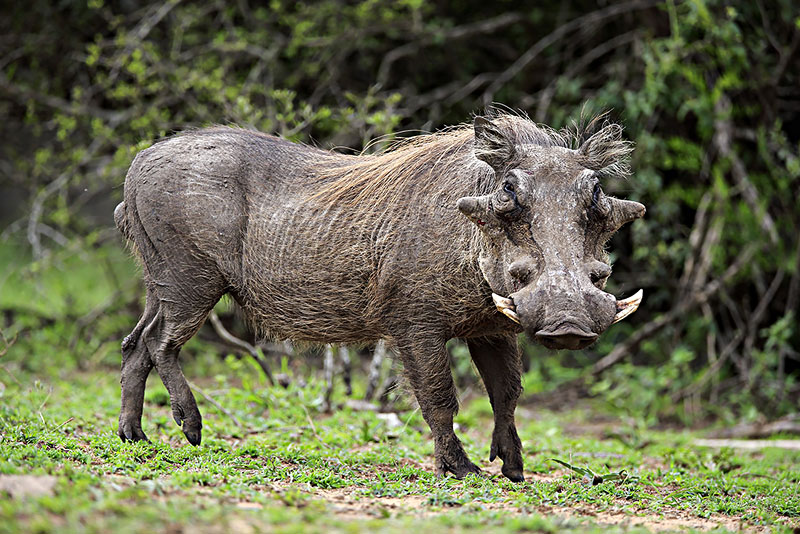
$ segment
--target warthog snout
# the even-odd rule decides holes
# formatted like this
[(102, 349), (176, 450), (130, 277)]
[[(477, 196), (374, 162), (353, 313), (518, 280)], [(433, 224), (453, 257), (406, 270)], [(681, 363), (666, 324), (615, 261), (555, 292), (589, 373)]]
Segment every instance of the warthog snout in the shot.
[(543, 274), (537, 282), (511, 295), (521, 325), (528, 334), (548, 348), (557, 349), (583, 349), (595, 341), (602, 332), (612, 324), (616, 311), (615, 298), (597, 287), (591, 282), (591, 276), (580, 272), (577, 276), (565, 271), (559, 274)]
[(493, 296), (497, 309), (518, 324), (534, 339), (546, 347), (552, 349), (580, 350), (589, 346), (611, 325), (623, 319), (635, 311), (641, 302), (644, 293), (640, 290), (629, 298), (618, 300), (611, 294), (593, 287), (571, 293), (557, 289), (553, 290), (549, 284), (538, 283), (536, 288), (526, 288), (505, 298), (495, 294)]

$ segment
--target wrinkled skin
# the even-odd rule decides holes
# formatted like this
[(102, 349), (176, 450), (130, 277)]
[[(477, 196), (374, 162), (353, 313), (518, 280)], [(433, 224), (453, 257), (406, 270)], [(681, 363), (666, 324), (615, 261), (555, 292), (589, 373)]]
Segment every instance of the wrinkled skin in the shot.
[[(432, 432), (437, 473), (460, 477), (481, 471), (468, 458), (452, 427), (458, 405), (445, 343), (453, 337), (465, 339), (493, 407), (495, 424), (489, 458), (503, 460), (502, 474), (514, 481), (523, 481), (521, 446), (513, 418), (522, 385), (517, 334), (523, 330), (550, 348), (583, 348), (615, 321), (616, 299), (601, 290), (610, 272), (602, 246), (621, 225), (645, 213), (642, 204), (606, 198), (599, 187), (598, 173), (612, 168), (629, 152), (616, 127), (605, 127), (575, 150), (564, 148), (571, 142), (520, 117), (497, 115), (490, 120), (478, 117), (473, 126), (421, 138), (384, 155), (351, 157), (323, 151), (247, 130), (216, 128), (188, 133), (159, 142), (136, 157), (126, 177), (124, 200), (114, 212), (115, 221), (141, 259), (147, 296), (143, 316), (122, 345), (120, 436), (123, 440), (147, 440), (141, 425), (145, 382), (154, 367), (169, 391), (174, 418), (192, 445), (201, 442), (202, 418), (177, 360), (181, 346), (195, 334), (216, 302), (226, 293), (233, 297), (252, 326), (263, 336), (323, 343), (363, 343), (385, 338), (397, 351), (424, 418)], [(492, 301), (499, 296), (510, 308), (500, 313)]]
[[(645, 214), (645, 207), (639, 203), (610, 198), (603, 194), (598, 173), (581, 165), (581, 155), (562, 147), (528, 149), (509, 146), (502, 160), (487, 159), (501, 178), (496, 191), (485, 196), (459, 198), (458, 208), (480, 226), (488, 245), (478, 261), (482, 272), (493, 292), (512, 298), (523, 329), (533, 338), (552, 349), (582, 349), (594, 342), (612, 323), (617, 311), (615, 296), (602, 291), (611, 271), (604, 248), (606, 242), (620, 226)], [(479, 128), (493, 129), (491, 122), (482, 123), (479, 117)], [(491, 134), (495, 143), (503, 133), (495, 131)]]

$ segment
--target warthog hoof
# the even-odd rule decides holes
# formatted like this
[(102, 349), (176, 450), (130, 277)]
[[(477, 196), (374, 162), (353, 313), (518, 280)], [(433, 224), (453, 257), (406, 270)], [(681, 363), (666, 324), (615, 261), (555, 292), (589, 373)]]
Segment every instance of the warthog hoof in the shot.
[(188, 424), (183, 424), (183, 432), (190, 444), (195, 446), (200, 445), (201, 441), (201, 429), (199, 426), (191, 428), (190, 429)]
[(448, 472), (453, 474), (456, 478), (461, 479), (470, 473), (475, 474), (481, 474), (481, 469), (471, 462), (465, 452), (459, 440), (454, 434), (440, 439), (435, 439), (435, 452), (436, 472), (438, 476), (443, 476)]
[(504, 476), (514, 482), (524, 482), (523, 469), (523, 464), (521, 452), (521, 443), (515, 430), (512, 425), (507, 431), (494, 431), (490, 453), (490, 461), (494, 461), (498, 457), (504, 462), (501, 470)]
[(122, 441), (149, 441), (147, 437), (142, 430), (140, 422), (131, 422), (120, 419), (118, 430), (118, 435)]
[(462, 460), (450, 462), (443, 462), (437, 459), (436, 464), (436, 475), (443, 478), (448, 472), (453, 474), (458, 479), (462, 479), (470, 473), (478, 475), (482, 473), (481, 469), (474, 464), (465, 456)]
[(512, 467), (504, 463), (501, 470), (504, 476), (513, 482), (523, 482), (525, 481), (522, 468)]
[(174, 400), (172, 402), (172, 413), (174, 421), (180, 426), (182, 426), (182, 430), (190, 444), (196, 446), (201, 443), (202, 427), (202, 418), (194, 403), (191, 404), (189, 414), (186, 413), (181, 403)]

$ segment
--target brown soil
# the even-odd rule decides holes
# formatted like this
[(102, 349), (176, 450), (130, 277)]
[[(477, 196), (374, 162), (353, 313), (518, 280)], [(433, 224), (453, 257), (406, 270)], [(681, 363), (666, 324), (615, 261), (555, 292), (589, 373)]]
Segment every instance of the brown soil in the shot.
[[(438, 506), (431, 504), (427, 495), (411, 495), (400, 497), (375, 497), (364, 495), (360, 488), (322, 489), (303, 484), (289, 484), (275, 483), (269, 488), (278, 495), (288, 490), (299, 491), (312, 499), (324, 501), (331, 512), (345, 520), (359, 520), (396, 517), (416, 517), (423, 518), (445, 513), (459, 507), (475, 510), (487, 510), (505, 512), (512, 514), (538, 514), (579, 521), (588, 521), (602, 525), (639, 526), (654, 532), (677, 531), (689, 529), (708, 531), (723, 527), (731, 531), (750, 532), (764, 532), (772, 530), (768, 527), (758, 526), (734, 517), (714, 513), (706, 518), (697, 517), (689, 512), (673, 508), (667, 508), (655, 513), (619, 498), (611, 508), (582, 503), (572, 507), (544, 505), (533, 507), (520, 507), (507, 502), (475, 503)], [(527, 474), (527, 480), (555, 484), (563, 480), (564, 471), (555, 471), (547, 475)], [(499, 461), (494, 464), (482, 466), (485, 474), (494, 477), (501, 477)], [(241, 502), (237, 506), (243, 509), (261, 508), (257, 503)], [(409, 462), (420, 468), (433, 470), (433, 464)], [(798, 528), (800, 523), (787, 520), (787, 526)], [(388, 466), (372, 466), (376, 469), (394, 470)], [(667, 492), (671, 488), (662, 488)]]
[[(273, 482), (253, 489), (274, 495), (277, 502), (281, 501), (290, 506), (306, 506), (310, 501), (323, 501), (328, 510), (343, 520), (359, 520), (398, 517), (416, 517), (423, 518), (446, 513), (458, 508), (477, 511), (486, 510), (524, 515), (533, 513), (577, 521), (589, 521), (596, 524), (644, 527), (653, 532), (676, 531), (691, 529), (707, 531), (722, 527), (732, 531), (751, 532), (765, 532), (772, 529), (746, 522), (735, 517), (713, 514), (706, 518), (697, 517), (688, 511), (672, 508), (663, 508), (658, 514), (624, 499), (617, 499), (611, 507), (580, 503), (571, 507), (547, 505), (521, 507), (509, 502), (473, 502), (462, 505), (435, 505), (430, 502), (428, 495), (410, 495), (399, 497), (376, 497), (364, 495), (363, 488), (353, 487), (334, 489), (319, 489), (306, 484), (286, 482)], [(525, 478), (530, 482), (557, 484), (562, 481), (567, 470), (556, 470), (547, 474), (527, 473)], [(481, 468), (487, 477), (502, 477), (499, 461), (489, 464), (482, 462)], [(377, 476), (378, 472), (390, 473), (396, 470), (398, 466), (382, 465), (372, 465), (364, 474)], [(109, 483), (125, 487), (135, 482), (126, 476), (104, 475)], [(433, 472), (435, 468), (432, 463), (404, 460), (400, 463)], [(258, 503), (243, 501), (235, 504), (240, 510), (256, 510), (263, 506)], [(800, 528), (800, 521), (786, 518), (785, 524), (796, 529)], [(663, 492), (670, 493), (680, 488), (663, 487), (653, 489), (654, 493)], [(284, 499), (284, 495), (295, 495), (290, 500)], [(296, 495), (302, 495), (303, 499), (297, 500)]]

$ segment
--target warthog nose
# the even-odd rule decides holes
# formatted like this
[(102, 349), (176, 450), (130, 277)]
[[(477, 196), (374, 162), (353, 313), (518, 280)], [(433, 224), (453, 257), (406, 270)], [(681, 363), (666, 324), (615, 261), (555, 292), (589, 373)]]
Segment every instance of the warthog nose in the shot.
[(535, 333), (535, 338), (544, 346), (551, 349), (558, 349), (579, 350), (585, 348), (593, 343), (598, 338), (598, 334), (588, 332), (573, 325), (563, 325), (553, 330), (549, 329), (542, 329)]

